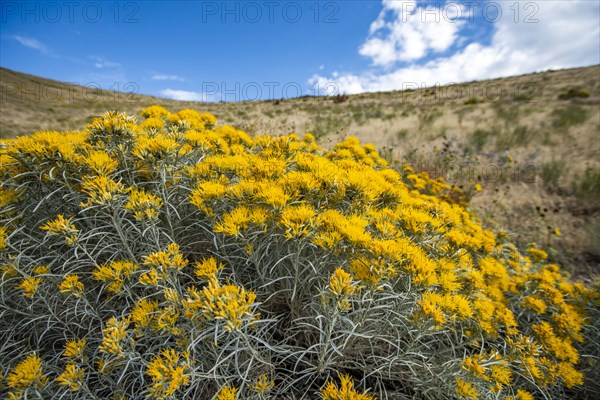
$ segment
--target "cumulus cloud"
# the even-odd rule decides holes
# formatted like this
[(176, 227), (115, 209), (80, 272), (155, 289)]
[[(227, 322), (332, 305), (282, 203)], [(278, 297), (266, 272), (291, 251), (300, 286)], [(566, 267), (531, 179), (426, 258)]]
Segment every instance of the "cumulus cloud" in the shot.
[(368, 38), (358, 51), (361, 55), (371, 58), (373, 65), (388, 66), (399, 61), (411, 61), (420, 59), (430, 53), (439, 53), (447, 50), (457, 41), (459, 32), (469, 14), (462, 10), (457, 10), (455, 6), (435, 9), (419, 7), (416, 1), (403, 1), (383, 0), (383, 9), (376, 20), (371, 24)]
[[(549, 69), (555, 69), (600, 64), (600, 26), (598, 22), (600, 3), (593, 1), (562, 1), (534, 2), (536, 9), (524, 10), (525, 3), (518, 3), (522, 11), (517, 19), (511, 8), (514, 2), (498, 2), (494, 4), (500, 7), (502, 17), (477, 22), (492, 24), (492, 37), (487, 44), (472, 37), (467, 45), (448, 54), (439, 54), (465, 38), (462, 34), (467, 24), (473, 24), (476, 19), (460, 17), (453, 29), (446, 26), (444, 22), (439, 25), (420, 22), (424, 16), (415, 17), (424, 12), (423, 6), (416, 4), (414, 14), (404, 14), (401, 2), (385, 1), (382, 13), (373, 23), (366, 41), (359, 49), (359, 53), (370, 58), (375, 66), (359, 73), (334, 73), (329, 76), (315, 75), (308, 81), (314, 85), (336, 87), (339, 92), (352, 93), (401, 89), (415, 85), (424, 86), (493, 78)], [(427, 30), (439, 33), (446, 29), (451, 33), (450, 39), (436, 40)], [(412, 37), (417, 37), (415, 46), (404, 42)], [(385, 17), (391, 12), (394, 19), (390, 22)], [(401, 27), (405, 20), (408, 27)], [(474, 8), (472, 12), (483, 12)]]
[(160, 91), (161, 95), (175, 100), (188, 101), (204, 101), (204, 97), (202, 93), (198, 92), (182, 90), (170, 89), (165, 89)]

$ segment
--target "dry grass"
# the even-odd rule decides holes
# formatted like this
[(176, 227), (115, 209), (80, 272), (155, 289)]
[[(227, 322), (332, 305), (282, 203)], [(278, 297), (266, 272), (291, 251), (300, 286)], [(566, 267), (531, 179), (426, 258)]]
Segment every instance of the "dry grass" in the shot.
[[(148, 105), (159, 104), (171, 109), (191, 108), (212, 113), (223, 123), (240, 127), (252, 134), (276, 134), (314, 132), (324, 147), (328, 147), (350, 135), (375, 144), (389, 158), (408, 160), (419, 169), (432, 171), (471, 191), (474, 183), (481, 183), (484, 189), (474, 195), (472, 206), (488, 225), (511, 232), (522, 246), (535, 242), (549, 249), (552, 257), (575, 275), (600, 273), (600, 208), (597, 200), (600, 196), (600, 65), (583, 68), (544, 72), (508, 78), (426, 89), (365, 94), (330, 98), (316, 97), (234, 103), (212, 103), (182, 102), (149, 96), (120, 94), (70, 85), (0, 68), (0, 137), (11, 137), (45, 129), (82, 129), (91, 118), (110, 108), (135, 114)], [(560, 228), (560, 237), (554, 234), (554, 228)]]

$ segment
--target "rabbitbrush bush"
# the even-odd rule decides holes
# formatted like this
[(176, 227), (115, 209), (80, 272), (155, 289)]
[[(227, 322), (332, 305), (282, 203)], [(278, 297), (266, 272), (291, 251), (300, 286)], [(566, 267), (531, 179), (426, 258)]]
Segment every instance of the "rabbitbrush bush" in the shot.
[(419, 399), (568, 399), (597, 368), (598, 288), (570, 281), (535, 246), (521, 252), (505, 235), (497, 235), (483, 228), (445, 184), (405, 167), (389, 168), (374, 147), (350, 138), (326, 152), (310, 136), (253, 137), (230, 126), (218, 126), (214, 116), (186, 109), (174, 114), (156, 105), (143, 110), (144, 121), (137, 125), (135, 117), (111, 112), (93, 121), (84, 132), (42, 132), (2, 142), (0, 329), (0, 397), (86, 399), (385, 399), (400, 396)]

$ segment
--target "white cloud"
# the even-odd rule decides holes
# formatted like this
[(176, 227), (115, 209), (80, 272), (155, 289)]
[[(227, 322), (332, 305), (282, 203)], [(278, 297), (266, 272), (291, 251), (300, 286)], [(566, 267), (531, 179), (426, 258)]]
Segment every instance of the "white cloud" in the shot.
[(399, 61), (410, 61), (419, 59), (430, 53), (439, 53), (447, 50), (458, 40), (458, 33), (464, 24), (467, 13), (457, 12), (455, 7), (448, 7), (443, 9), (425, 8), (419, 7), (415, 1), (401, 1), (383, 0), (383, 9), (376, 20), (371, 24), (369, 35), (365, 43), (358, 49), (361, 55), (371, 58), (373, 64), (380, 66), (389, 66)]
[(16, 35), (11, 37), (18, 42), (22, 45), (30, 48), (35, 49), (45, 54), (47, 54), (49, 51), (46, 45), (43, 43), (33, 38), (21, 36), (20, 35)]
[[(517, 21), (511, 8), (513, 2), (496, 2), (502, 9), (503, 17), (493, 24), (493, 33), (489, 44), (474, 41), (461, 50), (449, 55), (424, 59), (428, 53), (444, 48), (451, 41), (434, 44), (429, 34), (424, 34), (413, 48), (406, 44), (399, 46), (393, 29), (387, 31), (387, 35), (374, 42), (373, 32), (379, 31), (387, 22), (382, 22), (381, 16), (372, 24), (371, 33), (360, 50), (361, 54), (371, 57), (375, 65), (388, 65), (388, 70), (373, 68), (360, 73), (335, 73), (330, 76), (315, 75), (308, 81), (312, 84), (319, 83), (319, 88), (328, 83), (335, 82), (341, 92), (350, 93), (403, 89), (409, 85), (430, 86), (513, 75), (536, 71), (600, 64), (600, 26), (598, 22), (600, 3), (593, 1), (547, 1), (549, 2), (519, 3), (521, 12)], [(539, 22), (525, 23), (524, 19), (535, 9), (524, 9), (524, 4), (534, 4), (540, 8), (532, 16)], [(391, 3), (397, 8), (399, 2), (384, 1), (384, 12)], [(454, 31), (454, 40), (461, 40), (460, 32)], [(427, 25), (432, 31), (439, 32), (442, 28)], [(398, 61), (408, 60), (399, 66), (394, 68)], [(401, 13), (395, 15), (397, 21), (403, 17)], [(416, 33), (423, 33), (423, 29), (415, 28)], [(409, 38), (403, 30), (403, 38)], [(369, 51), (364, 50), (367, 43)], [(481, 9), (472, 10), (481, 13)]]
[(152, 80), (163, 81), (178, 81), (182, 82), (186, 80), (184, 78), (177, 75), (163, 74), (154, 74), (151, 78)]
[(182, 90), (168, 89), (160, 90), (160, 94), (164, 96), (175, 100), (188, 101), (205, 101), (202, 93), (198, 92)]
[(105, 68), (116, 68), (121, 67), (121, 64), (103, 59), (103, 58), (95, 56), (90, 56), (89, 58), (95, 61), (94, 64), (95, 67), (100, 69)]

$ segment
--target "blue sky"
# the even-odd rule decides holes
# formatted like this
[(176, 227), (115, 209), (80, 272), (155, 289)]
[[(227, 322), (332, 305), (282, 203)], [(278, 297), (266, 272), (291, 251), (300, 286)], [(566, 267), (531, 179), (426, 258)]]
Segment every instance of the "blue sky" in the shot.
[(472, 2), (446, 1), (423, 2), (379, 0), (359, 1), (183, 1), (179, 2), (143, 1), (118, 2), (86, 1), (20, 2), (1, 0), (0, 65), (15, 70), (67, 82), (185, 100), (228, 101), (276, 98), (332, 93), (356, 93), (484, 79), (542, 70), (589, 65), (600, 63), (600, 1), (476, 1)]

